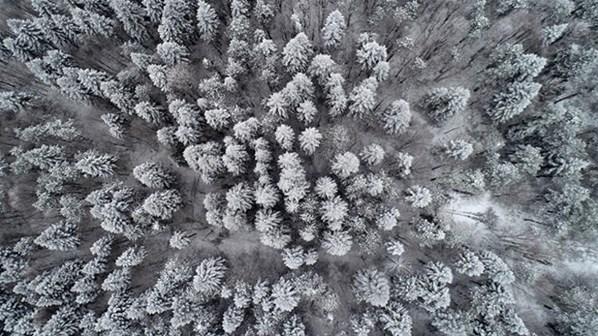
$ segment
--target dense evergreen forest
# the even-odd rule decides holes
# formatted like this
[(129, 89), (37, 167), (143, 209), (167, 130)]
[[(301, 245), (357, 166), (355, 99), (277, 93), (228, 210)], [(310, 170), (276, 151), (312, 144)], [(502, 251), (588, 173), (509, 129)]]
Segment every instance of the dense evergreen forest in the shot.
[(598, 329), (598, 0), (0, 0), (0, 335), (69, 336), (220, 336), (380, 336), (597, 336)]

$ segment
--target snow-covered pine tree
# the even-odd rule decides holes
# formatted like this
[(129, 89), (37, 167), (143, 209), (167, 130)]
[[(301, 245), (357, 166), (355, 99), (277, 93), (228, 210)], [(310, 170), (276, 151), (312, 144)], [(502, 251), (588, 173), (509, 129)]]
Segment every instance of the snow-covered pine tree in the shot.
[(451, 158), (459, 160), (465, 160), (474, 152), (473, 145), (463, 140), (458, 139), (456, 140), (451, 140), (444, 146), (443, 150), (444, 154)]
[(219, 21), (217, 15), (215, 11), (210, 4), (203, 0), (199, 0), (197, 6), (197, 25), (199, 34), (201, 39), (205, 42), (211, 42), (216, 35)]
[(324, 232), (322, 239), (321, 245), (329, 254), (337, 256), (341, 256), (345, 255), (349, 252), (351, 248), (353, 243), (352, 238), (349, 232), (340, 230), (338, 231), (328, 231)]
[(273, 302), (276, 308), (284, 312), (291, 312), (298, 304), (300, 300), (300, 297), (292, 281), (284, 278), (280, 278), (277, 282), (272, 285), (272, 292), (271, 294)]
[(66, 251), (75, 249), (79, 246), (80, 242), (76, 232), (77, 228), (75, 224), (65, 221), (51, 225), (42, 232), (34, 241), (34, 243), (45, 248), (52, 250)]
[(300, 148), (309, 155), (313, 155), (319, 146), (321, 141), (323, 137), (319, 131), (315, 127), (311, 127), (305, 129), (298, 137)]
[(183, 45), (195, 35), (195, 31), (193, 23), (194, 12), (192, 4), (185, 0), (164, 0), (164, 4), (162, 12), (161, 21), (158, 27), (158, 32), (163, 42), (175, 42)]
[(114, 292), (118, 292), (125, 291), (129, 286), (132, 280), (131, 270), (128, 268), (117, 268), (107, 275), (101, 286), (104, 291)]
[(115, 265), (119, 267), (132, 267), (137, 266), (142, 263), (145, 258), (147, 253), (144, 247), (140, 246), (141, 247), (131, 247), (124, 251), (115, 261)]
[(278, 142), (282, 149), (288, 151), (292, 150), (295, 135), (294, 130), (289, 126), (284, 124), (280, 124), (277, 128), (275, 132), (275, 137), (277, 142)]
[(423, 98), (422, 105), (426, 109), (429, 116), (436, 122), (443, 122), (455, 115), (463, 112), (467, 106), (468, 101), (470, 97), (470, 93), (469, 90), (459, 87), (445, 88), (443, 87), (434, 89)]
[(423, 208), (429, 205), (432, 201), (432, 195), (429, 189), (418, 185), (416, 185), (407, 189), (405, 199), (409, 202), (412, 207), (417, 208)]
[(302, 246), (298, 245), (298, 246), (283, 249), (282, 254), (282, 258), (285, 265), (290, 269), (297, 269), (301, 267), (305, 262), (305, 252)]
[(244, 182), (240, 182), (229, 189), (226, 194), (227, 208), (234, 212), (238, 211), (245, 212), (249, 211), (252, 207), (254, 202), (254, 192), (252, 187), (248, 184)]
[(218, 257), (210, 257), (212, 258), (203, 259), (200, 263), (195, 272), (195, 276), (193, 278), (193, 286), (195, 290), (205, 295), (213, 295), (219, 292), (223, 284), (227, 269), (224, 258)]
[(157, 45), (156, 51), (162, 61), (168, 66), (173, 66), (181, 63), (185, 63), (189, 61), (189, 53), (188, 49), (184, 46), (178, 43), (174, 42), (164, 42)]
[(74, 164), (76, 168), (83, 173), (92, 177), (99, 177), (104, 178), (109, 177), (115, 174), (115, 171), (117, 159), (116, 156), (109, 154), (102, 154), (94, 150), (90, 150), (81, 154), (78, 161)]
[(364, 147), (359, 155), (364, 162), (370, 167), (380, 165), (384, 159), (386, 153), (383, 148), (379, 145), (374, 143)]
[(313, 77), (316, 78), (317, 82), (323, 86), (326, 85), (330, 75), (337, 70), (338, 66), (331, 56), (327, 54), (318, 54), (313, 58), (307, 71), (308, 74)]
[(147, 22), (145, 22), (145, 17), (144, 8), (134, 1), (124, 0), (110, 0), (110, 6), (121, 23), (123, 28), (127, 34), (137, 41), (144, 41), (148, 39), (149, 35), (146, 28), (147, 26)]
[(172, 190), (159, 191), (155, 192), (149, 196), (145, 199), (142, 206), (145, 211), (151, 215), (162, 219), (167, 220), (171, 219), (176, 211), (177, 211), (181, 208), (183, 204), (183, 200), (178, 191), (170, 189)]
[(140, 182), (146, 186), (150, 188), (157, 189), (162, 189), (169, 188), (174, 183), (175, 179), (174, 175), (167, 169), (162, 165), (158, 163), (154, 162), (146, 162), (136, 166), (133, 170), (133, 176)]
[(183, 155), (184, 158), (189, 165), (191, 169), (199, 173), (204, 183), (212, 183), (216, 177), (225, 170), (225, 166), (222, 157), (223, 152), (221, 144), (212, 141), (201, 144), (189, 146), (184, 150)]
[(222, 320), (222, 328), (226, 334), (233, 334), (242, 323), (244, 319), (244, 315), (245, 313), (244, 309), (240, 309), (234, 305), (230, 305), (224, 313)]
[(358, 157), (354, 154), (350, 152), (346, 152), (341, 154), (337, 154), (334, 158), (332, 162), (331, 168), (332, 172), (340, 178), (345, 179), (358, 172), (360, 165), (360, 161)]
[(353, 292), (359, 301), (364, 301), (376, 307), (385, 307), (390, 299), (390, 284), (388, 278), (381, 272), (373, 268), (370, 269), (358, 271), (353, 280)]
[(305, 33), (300, 32), (287, 43), (283, 49), (282, 54), (282, 62), (289, 73), (293, 74), (299, 72), (304, 71), (307, 67), (313, 54), (313, 48), (311, 42)]
[(470, 250), (464, 250), (459, 256), (458, 260), (454, 263), (455, 269), (458, 273), (466, 275), (472, 277), (480, 276), (484, 271), (484, 265), (477, 254)]
[(325, 47), (329, 48), (333, 48), (339, 46), (343, 39), (345, 35), (346, 26), (345, 19), (341, 12), (338, 10), (333, 10), (327, 17), (321, 32), (323, 42)]
[(108, 132), (114, 137), (121, 140), (124, 136), (126, 131), (125, 124), (125, 120), (120, 114), (112, 113), (105, 113), (100, 117), (105, 124), (108, 128)]
[(504, 90), (494, 95), (489, 107), (486, 111), (492, 120), (498, 123), (505, 123), (521, 113), (530, 105), (532, 100), (537, 96), (542, 86), (541, 84), (529, 81), (517, 82), (510, 85)]
[(412, 334), (412, 319), (407, 309), (403, 307), (400, 303), (395, 301), (391, 301), (380, 313), (379, 320), (382, 324), (383, 330), (387, 332), (392, 336), (408, 336)]
[(354, 118), (359, 119), (363, 119), (370, 116), (376, 105), (376, 91), (378, 87), (378, 81), (373, 77), (369, 77), (361, 82), (358, 86), (354, 87), (349, 96), (349, 103), (348, 110), (350, 115)]
[(411, 123), (412, 115), (409, 105), (405, 100), (400, 99), (392, 102), (390, 106), (386, 110), (382, 118), (383, 126), (386, 132), (390, 134), (401, 134), (405, 132)]
[(182, 231), (175, 231), (172, 235), (169, 241), (169, 244), (172, 248), (181, 250), (185, 248), (191, 244), (191, 236), (189, 233)]
[(371, 40), (366, 42), (362, 44), (360, 49), (356, 53), (357, 58), (357, 62), (361, 65), (363, 69), (370, 70), (374, 69), (380, 62), (386, 61), (387, 57), (387, 50), (385, 46), (379, 44), (375, 41)]

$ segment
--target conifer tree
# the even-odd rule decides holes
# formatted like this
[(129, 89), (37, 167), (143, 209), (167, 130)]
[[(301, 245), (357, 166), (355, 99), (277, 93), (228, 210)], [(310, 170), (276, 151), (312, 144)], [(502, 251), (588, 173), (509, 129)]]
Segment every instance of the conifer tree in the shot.
[(24, 111), (26, 107), (30, 106), (31, 101), (33, 97), (27, 93), (10, 91), (4, 91), (0, 93), (0, 111), (6, 112), (7, 111), (11, 112), (16, 113)]
[(202, 179), (206, 183), (211, 183), (225, 168), (221, 155), (222, 155), (222, 149), (219, 143), (213, 142), (207, 142), (200, 145), (195, 145), (187, 147), (184, 152), (183, 155), (190, 168), (199, 173)]
[(233, 176), (237, 176), (245, 172), (246, 168), (246, 164), (249, 159), (249, 155), (246, 150), (244, 146), (229, 138), (227, 142), (225, 138), (226, 147), (224, 156), (222, 158), (223, 162), (227, 169)]
[(161, 21), (158, 27), (158, 32), (163, 42), (176, 42), (184, 45), (187, 40), (189, 40), (189, 36), (194, 36), (194, 28), (192, 19), (194, 15), (191, 4), (184, 0), (164, 0), (164, 4), (162, 12)]
[(168, 75), (167, 67), (163, 65), (150, 64), (147, 68), (148, 75), (154, 85), (162, 90), (166, 92), (168, 88), (168, 78), (167, 73)]
[(52, 1), (50, 0), (31, 0), (31, 5), (34, 10), (39, 14), (42, 16), (50, 16), (54, 14), (58, 14), (60, 10), (59, 11), (59, 6)]
[(346, 231), (326, 231), (322, 238), (322, 246), (329, 254), (337, 256), (341, 256), (345, 255), (349, 252), (351, 248), (353, 243), (351, 235)]
[(132, 1), (126, 0), (110, 0), (110, 5), (117, 17), (120, 21), (126, 33), (135, 40), (139, 41), (143, 41), (149, 38), (149, 35), (146, 29), (146, 24), (144, 16), (144, 9), (138, 4)]
[(76, 230), (77, 228), (75, 224), (65, 221), (57, 224), (53, 224), (43, 231), (34, 241), (34, 243), (45, 248), (52, 250), (66, 251), (75, 249), (80, 245), (80, 241), (76, 234)]
[(325, 85), (330, 75), (337, 70), (338, 66), (331, 56), (326, 54), (318, 54), (313, 58), (307, 71), (309, 75), (316, 78), (318, 83), (322, 85)]
[(349, 97), (349, 104), (348, 109), (351, 116), (357, 119), (362, 119), (370, 115), (376, 105), (376, 91), (378, 87), (378, 83), (374, 76), (366, 79), (353, 89)]
[(170, 189), (172, 190), (159, 191), (152, 194), (147, 198), (144, 201), (142, 206), (145, 211), (151, 215), (165, 220), (171, 219), (176, 211), (177, 211), (181, 208), (183, 204), (183, 200), (178, 191)]
[(168, 66), (173, 66), (181, 63), (185, 63), (189, 61), (189, 52), (186, 47), (180, 44), (173, 42), (164, 42), (157, 45), (156, 50), (157, 53), (163, 62)]
[(286, 44), (282, 52), (282, 64), (286, 67), (288, 72), (292, 74), (299, 72), (304, 71), (307, 67), (313, 54), (313, 50), (311, 42), (305, 33), (300, 32)]
[(123, 139), (125, 132), (125, 120), (121, 115), (113, 113), (105, 113), (100, 117), (105, 124), (108, 128), (108, 132), (114, 137), (118, 139)]
[(335, 197), (322, 202), (320, 211), (322, 219), (329, 224), (329, 228), (333, 230), (337, 230), (341, 229), (342, 223), (345, 218), (348, 214), (348, 203), (339, 196), (335, 196)]
[(559, 24), (546, 27), (542, 29), (542, 41), (544, 46), (548, 46), (554, 43), (561, 38), (569, 26), (568, 22), (567, 23)]
[(163, 122), (166, 118), (164, 111), (158, 106), (150, 102), (146, 101), (141, 101), (135, 105), (134, 110), (135, 114), (144, 120), (155, 125), (158, 125)]
[(266, 103), (267, 108), (269, 113), (274, 116), (284, 119), (288, 118), (288, 113), (287, 109), (289, 104), (286, 99), (282, 92), (274, 92), (269, 98)]
[(284, 124), (280, 124), (277, 128), (275, 132), (275, 136), (276, 140), (279, 144), (284, 150), (288, 151), (292, 150), (295, 134), (291, 127)]
[(131, 270), (128, 268), (117, 268), (107, 275), (101, 286), (104, 291), (116, 292), (120, 292), (126, 290), (129, 286), (132, 280), (131, 275)]
[(224, 259), (220, 257), (210, 257), (212, 258), (203, 259), (196, 269), (193, 279), (193, 288), (204, 295), (213, 295), (220, 291), (224, 281), (225, 273), (227, 270)]
[(544, 157), (541, 152), (541, 149), (530, 145), (520, 145), (514, 153), (509, 156), (510, 160), (522, 171), (527, 173), (531, 175), (536, 175), (543, 165), (544, 161)]
[(13, 155), (18, 156), (16, 161), (12, 163), (13, 168), (14, 170), (16, 164), (21, 160), (32, 166), (39, 168), (39, 169), (48, 171), (64, 163), (66, 159), (63, 147), (56, 145), (45, 145), (45, 144), (23, 153), (19, 151), (11, 151)]
[(218, 109), (211, 109), (204, 112), (204, 116), (208, 125), (214, 129), (219, 131), (224, 130), (230, 125), (231, 114), (225, 109), (220, 108)]
[(327, 81), (326, 86), (328, 92), (326, 97), (327, 99), (327, 104), (330, 106), (329, 113), (331, 116), (336, 117), (342, 115), (345, 111), (347, 107), (348, 101), (343, 85), (345, 81), (341, 74), (334, 73), (329, 76)]
[(359, 301), (364, 301), (376, 307), (382, 307), (386, 306), (390, 298), (390, 286), (389, 281), (382, 273), (375, 269), (360, 270), (354, 277), (353, 284), (353, 290), (355, 295)]
[(372, 145), (365, 146), (360, 153), (361, 159), (369, 166), (376, 166), (382, 163), (385, 156), (385, 152), (381, 145), (375, 144), (370, 144)]
[(391, 301), (388, 306), (383, 309), (380, 314), (379, 319), (383, 326), (383, 330), (384, 330), (393, 336), (406, 336), (411, 335), (412, 331), (412, 319), (407, 310), (399, 302)]
[(381, 229), (385, 231), (389, 231), (398, 225), (398, 220), (400, 216), (399, 210), (395, 208), (392, 208), (378, 215), (378, 217), (376, 220), (376, 225)]
[(299, 294), (296, 289), (293, 283), (289, 280), (282, 278), (280, 278), (277, 282), (273, 284), (271, 296), (274, 304), (276, 308), (284, 312), (289, 312), (293, 310), (298, 304), (300, 299)]
[(289, 319), (286, 319), (283, 323), (281, 336), (306, 336), (305, 326), (300, 317), (296, 315), (292, 315)]
[(110, 256), (111, 252), (111, 247), (113, 242), (113, 238), (110, 236), (102, 236), (101, 238), (94, 242), (90, 248), (90, 252), (95, 256), (102, 258), (106, 258)]
[(146, 162), (137, 166), (133, 170), (133, 176), (139, 181), (146, 186), (150, 188), (157, 189), (163, 189), (167, 188), (171, 186), (175, 179), (172, 173), (160, 164), (155, 162)]
[(131, 247), (124, 251), (115, 261), (115, 265), (119, 267), (132, 267), (137, 266), (142, 263), (145, 258), (147, 254), (146, 249), (143, 246), (139, 247)]
[(300, 134), (298, 138), (301, 149), (309, 155), (313, 155), (319, 146), (321, 141), (323, 137), (319, 131), (315, 127), (311, 127), (306, 129)]
[(488, 114), (492, 120), (498, 123), (505, 123), (521, 113), (531, 104), (531, 101), (539, 92), (542, 85), (534, 82), (517, 82), (505, 88), (507, 89), (494, 95), (487, 111)]
[(414, 227), (417, 237), (421, 240), (421, 244), (425, 246), (434, 244), (445, 239), (446, 233), (443, 229), (440, 223), (420, 217), (418, 217), (414, 223)]
[(465, 250), (459, 255), (459, 259), (455, 263), (455, 270), (459, 273), (464, 274), (471, 277), (480, 276), (484, 271), (484, 265), (478, 256), (474, 252), (469, 250)]
[(160, 21), (164, 5), (164, 0), (142, 0), (142, 3), (144, 7), (146, 15), (152, 23), (159, 23)]
[(181, 250), (185, 248), (191, 244), (191, 239), (189, 234), (185, 232), (181, 231), (175, 231), (172, 235), (169, 241), (169, 243), (170, 247)]
[(386, 110), (383, 116), (382, 120), (385, 131), (390, 134), (400, 134), (404, 133), (411, 123), (412, 115), (409, 105), (406, 101), (400, 99), (393, 102)]
[(451, 140), (444, 146), (443, 151), (444, 149), (444, 154), (451, 158), (459, 160), (466, 160), (473, 152), (473, 145), (463, 140)]
[[(300, 159), (296, 152), (288, 152), (279, 156), (278, 163), (280, 170), (279, 182), (276, 184), (285, 197), (285, 203), (287, 210), (296, 210), (296, 206), (298, 206), (298, 202), (302, 200), (306, 195), (309, 184), (306, 179), (305, 172)], [(287, 209), (290, 205), (292, 209)]]
[(370, 70), (374, 69), (380, 62), (386, 61), (387, 57), (387, 51), (385, 46), (380, 46), (377, 42), (372, 40), (362, 44), (361, 48), (357, 52), (357, 62), (361, 65), (363, 69)]
[(285, 101), (291, 106), (297, 108), (302, 103), (307, 100), (313, 99), (315, 89), (313, 83), (309, 77), (303, 73), (299, 72), (293, 76), (292, 80), (288, 83), (282, 91)]
[(301, 103), (300, 103), (297, 109), (297, 117), (301, 122), (302, 120), (303, 124), (308, 125), (313, 122), (318, 113), (318, 111), (312, 101), (307, 100)]
[(318, 196), (324, 199), (329, 199), (333, 198), (337, 194), (338, 188), (336, 183), (330, 176), (319, 177), (316, 183), (314, 190)]
[(110, 80), (110, 76), (104, 72), (91, 69), (79, 69), (77, 73), (78, 75), (78, 82), (87, 90), (97, 96), (102, 96), (102, 92), (101, 85), (104, 81)]
[(387, 252), (391, 255), (395, 256), (399, 256), (403, 254), (405, 250), (404, 246), (403, 245), (400, 241), (396, 240), (390, 240), (392, 241), (388, 241), (385, 245)]
[(274, 207), (279, 200), (280, 195), (276, 187), (269, 183), (263, 183), (258, 185), (255, 189), (255, 203), (263, 208), (268, 209)]
[(114, 80), (110, 80), (101, 83), (100, 87), (104, 96), (122, 112), (126, 114), (131, 114), (135, 104), (134, 94), (127, 89), (120, 81)]
[(240, 326), (244, 319), (244, 310), (232, 305), (224, 312), (222, 322), (222, 327), (225, 333), (232, 334)]
[(282, 252), (282, 258), (285, 265), (290, 269), (297, 269), (301, 267), (305, 262), (305, 252), (302, 246), (296, 246), (291, 248), (285, 248)]
[(465, 109), (470, 96), (469, 90), (459, 87), (453, 88), (437, 88), (433, 90), (427, 95), (423, 99), (422, 105), (426, 108), (429, 116), (436, 122), (444, 122), (456, 114), (463, 112)]
[(59, 308), (42, 327), (36, 330), (35, 334), (41, 336), (46, 336), (62, 334), (67, 335), (73, 335), (79, 331), (78, 324), (79, 324), (80, 312), (76, 309), (74, 305), (66, 305)]
[(258, 137), (262, 125), (260, 121), (256, 117), (252, 117), (244, 121), (240, 122), (234, 125), (233, 130), (235, 138), (244, 143), (248, 142)]
[(358, 157), (354, 154), (350, 152), (346, 152), (341, 154), (337, 154), (334, 158), (331, 167), (332, 172), (340, 178), (345, 179), (358, 172), (359, 171), (360, 161)]
[(90, 176), (95, 177), (100, 177), (105, 178), (114, 175), (114, 170), (116, 167), (116, 163), (117, 159), (115, 156), (108, 154), (101, 154), (94, 150), (90, 150), (80, 155), (79, 160), (75, 163), (75, 167), (83, 173)]
[(322, 39), (324, 42), (324, 46), (328, 48), (333, 48), (338, 46), (342, 41), (344, 37), (346, 28), (345, 18), (339, 10), (335, 10), (327, 16), (321, 32), (322, 34)]
[(253, 190), (248, 184), (244, 182), (240, 182), (229, 189), (226, 194), (227, 208), (233, 211), (233, 212), (237, 211), (246, 212), (252, 208), (254, 199)]
[(197, 25), (198, 29), (201, 39), (205, 42), (211, 42), (215, 35), (217, 31), (218, 25), (218, 18), (215, 11), (210, 4), (203, 0), (199, 0), (197, 7)]
[(78, 8), (71, 8), (70, 11), (73, 18), (74, 22), (82, 33), (88, 36), (99, 35), (106, 37), (110, 37), (113, 32), (114, 21), (111, 19), (98, 13)]

